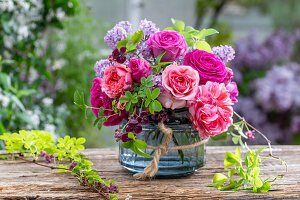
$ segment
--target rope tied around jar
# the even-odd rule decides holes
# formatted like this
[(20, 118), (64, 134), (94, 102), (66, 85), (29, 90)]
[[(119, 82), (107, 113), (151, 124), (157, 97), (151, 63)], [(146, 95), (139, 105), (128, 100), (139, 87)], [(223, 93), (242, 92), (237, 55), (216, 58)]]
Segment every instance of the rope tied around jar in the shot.
[(168, 145), (172, 138), (173, 134), (173, 130), (170, 128), (166, 127), (164, 123), (162, 121), (158, 123), (158, 126), (160, 130), (165, 136), (162, 142), (159, 146), (152, 146), (148, 145), (147, 149), (151, 149), (155, 150), (155, 154), (152, 161), (150, 162), (148, 166), (144, 168), (144, 172), (142, 173), (138, 173), (133, 175), (134, 178), (138, 180), (144, 180), (148, 177), (150, 178), (154, 177), (157, 171), (158, 171), (158, 167), (159, 161), (162, 155), (168, 152), (168, 150), (178, 150), (194, 148), (195, 147), (204, 144), (208, 142), (209, 138), (200, 141), (193, 144), (180, 146), (169, 147)]

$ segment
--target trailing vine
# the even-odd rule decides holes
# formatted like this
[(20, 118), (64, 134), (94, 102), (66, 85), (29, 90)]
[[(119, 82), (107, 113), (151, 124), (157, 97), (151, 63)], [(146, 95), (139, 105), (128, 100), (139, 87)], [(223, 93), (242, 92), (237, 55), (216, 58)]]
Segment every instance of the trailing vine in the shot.
[[(80, 185), (84, 186), (106, 198), (107, 199), (117, 199), (116, 193), (120, 192), (117, 184), (112, 180), (105, 181), (98, 175), (98, 171), (91, 168), (93, 164), (84, 154), (78, 152), (78, 150), (84, 150), (85, 138), (82, 137), (78, 138), (67, 136), (63, 138), (59, 138), (55, 142), (53, 135), (47, 132), (34, 130), (32, 131), (26, 131), (22, 130), (17, 133), (10, 134), (5, 132), (0, 138), (5, 143), (6, 153), (0, 154), (3, 158), (20, 159), (26, 162), (29, 162), (40, 166), (58, 170), (60, 172), (68, 172), (75, 176), (78, 180)], [(41, 160), (45, 160), (45, 162), (41, 162)]]

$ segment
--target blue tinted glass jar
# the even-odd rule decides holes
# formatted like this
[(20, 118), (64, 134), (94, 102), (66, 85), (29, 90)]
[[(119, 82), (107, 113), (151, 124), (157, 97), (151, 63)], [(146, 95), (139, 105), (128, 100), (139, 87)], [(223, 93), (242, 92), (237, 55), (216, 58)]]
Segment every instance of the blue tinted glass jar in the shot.
[[(170, 177), (183, 176), (191, 174), (195, 172), (199, 168), (203, 166), (205, 162), (205, 144), (188, 149), (178, 150), (170, 150), (165, 154), (161, 156), (159, 163), (159, 168), (156, 174), (156, 177)], [(195, 131), (192, 125), (187, 116), (188, 110), (184, 109), (180, 109), (173, 112), (168, 122), (164, 122), (165, 125), (173, 130), (173, 136), (169, 146), (176, 146), (189, 145), (201, 141), (197, 131)], [(151, 162), (152, 158), (146, 158), (136, 154), (129, 149), (125, 149), (120, 144), (119, 149), (119, 160), (122, 165), (132, 173), (139, 173), (143, 172), (145, 167)], [(136, 136), (138, 140), (139, 139), (145, 141), (148, 145), (155, 146), (159, 146), (164, 138), (164, 133), (163, 135), (158, 127), (158, 121), (150, 120), (150, 123), (147, 125), (143, 125), (143, 131)], [(155, 156), (154, 155), (155, 150), (150, 149), (146, 149), (145, 153)]]

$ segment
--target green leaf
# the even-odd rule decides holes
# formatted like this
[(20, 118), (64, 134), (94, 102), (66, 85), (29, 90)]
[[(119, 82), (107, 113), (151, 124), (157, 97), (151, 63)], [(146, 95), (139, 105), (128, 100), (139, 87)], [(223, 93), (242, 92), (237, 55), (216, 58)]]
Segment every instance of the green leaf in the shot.
[(133, 46), (130, 46), (128, 49), (127, 47), (126, 54), (129, 53), (133, 52), (137, 50), (138, 49)]
[(240, 159), (241, 161), (241, 156), (240, 149), (238, 146), (235, 151), (235, 154), (239, 161)]
[(262, 187), (263, 184), (260, 178), (258, 177), (254, 177), (254, 186), (258, 188)]
[(139, 155), (140, 155), (147, 158), (152, 158), (152, 156), (145, 153), (138, 148), (134, 145), (133, 146), (131, 149), (133, 151)]
[(231, 166), (237, 164), (239, 164), (239, 160), (238, 159), (235, 155), (230, 152), (226, 152), (226, 157), (224, 161), (224, 168), (226, 169)]
[(216, 173), (214, 176), (213, 181), (213, 183), (206, 186), (213, 187), (215, 187), (219, 189), (220, 189), (223, 184), (228, 180), (226, 176), (220, 173)]
[(178, 30), (172, 27), (167, 27), (169, 28), (165, 28), (164, 30), (169, 30), (176, 31)]
[(183, 32), (182, 34), (184, 37), (188, 46), (193, 47), (194, 43), (193, 39), (191, 35), (192, 34), (186, 33), (188, 32)]
[(136, 139), (135, 142), (135, 144), (138, 148), (143, 150), (147, 148), (147, 143), (144, 142), (144, 141)]
[(228, 178), (229, 176), (230, 180), (235, 172), (235, 169), (230, 169), (228, 172)]
[(147, 99), (145, 102), (145, 107), (149, 107), (150, 102), (151, 104), (151, 99)]
[(84, 110), (86, 109), (84, 99), (84, 94), (82, 92), (76, 91), (75, 90), (74, 97), (74, 103), (78, 106), (83, 110)]
[(125, 95), (126, 97), (130, 99), (132, 98), (132, 96), (131, 92), (127, 91), (126, 90)]
[(171, 18), (171, 20), (173, 24), (177, 29), (180, 33), (181, 32), (184, 30), (185, 26), (184, 22), (179, 20), (174, 20), (176, 19)]
[(159, 64), (161, 59), (164, 55), (166, 52), (167, 51), (164, 51), (156, 57), (156, 64), (158, 65)]
[[(186, 26), (185, 31), (187, 32), (191, 31), (195, 31), (195, 29), (194, 28), (190, 26)], [(197, 30), (196, 29), (196, 31), (197, 31)]]
[(216, 183), (222, 181), (226, 182), (228, 180), (226, 176), (220, 173), (216, 173), (213, 178), (213, 183)]
[(160, 93), (160, 89), (159, 88), (155, 88), (152, 92), (152, 99), (154, 100), (158, 97)]
[(2, 84), (5, 89), (5, 90), (9, 90), (12, 86), (11, 85), (11, 79), (8, 75), (4, 73), (0, 73), (0, 84)]
[(211, 48), (209, 44), (205, 41), (198, 41), (197, 43), (196, 41), (195, 47), (196, 49), (206, 51), (210, 53), (211, 53)]
[(120, 48), (125, 47), (126, 47), (126, 46), (128, 42), (125, 38), (124, 40), (119, 41), (117, 44), (117, 47), (120, 51)]
[(208, 36), (219, 33), (217, 30), (210, 28), (209, 29), (205, 29), (201, 30), (197, 36), (195, 37), (198, 39), (205, 39), (206, 36)]
[(12, 100), (16, 105), (18, 107), (23, 111), (25, 111), (25, 108), (21, 101), (15, 96), (13, 94), (10, 98), (11, 102)]
[(131, 107), (131, 103), (132, 105), (131, 101), (127, 103), (126, 107), (126, 111), (130, 111)]
[(269, 182), (265, 182), (260, 189), (261, 192), (268, 192), (271, 188), (271, 184)]
[(125, 142), (120, 145), (124, 148), (129, 149), (133, 146), (134, 141), (132, 140)]
[(134, 44), (132, 45), (136, 45), (143, 39), (144, 35), (143, 31), (141, 30), (137, 30), (139, 31), (136, 31), (133, 35), (131, 39), (131, 42)]
[(103, 125), (103, 119), (100, 119), (98, 123), (98, 130), (101, 130)]
[(238, 144), (239, 142), (240, 137), (238, 136), (234, 136), (233, 135), (232, 140), (234, 144)]
[(82, 137), (78, 138), (76, 141), (76, 145), (80, 145), (85, 143), (86, 141), (86, 139)]
[(153, 110), (157, 112), (160, 112), (162, 110), (162, 106), (160, 102), (156, 100), (155, 100), (152, 102), (153, 106)]
[(125, 103), (129, 102), (129, 98), (127, 97), (120, 97), (119, 100), (121, 103)]
[(148, 99), (152, 99), (151, 91), (150, 88), (147, 88), (146, 93), (146, 95)]

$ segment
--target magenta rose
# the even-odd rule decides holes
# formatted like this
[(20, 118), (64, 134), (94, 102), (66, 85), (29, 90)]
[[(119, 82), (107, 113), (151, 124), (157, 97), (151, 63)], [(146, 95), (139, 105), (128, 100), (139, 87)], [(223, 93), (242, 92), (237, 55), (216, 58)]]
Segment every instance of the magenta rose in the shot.
[(233, 73), (232, 69), (231, 69), (227, 67), (226, 68), (226, 73), (227, 71), (225, 78), (223, 82), (226, 84), (224, 85), (228, 85), (231, 81), (233, 77)]
[(163, 52), (166, 51), (164, 55), (161, 59), (162, 62), (172, 62), (177, 60), (180, 56), (184, 56), (186, 52), (187, 48), (187, 44), (183, 36), (178, 32), (169, 30), (159, 32), (155, 33), (150, 36), (147, 42), (148, 46), (151, 51), (152, 54), (156, 57)]
[(112, 126), (120, 124), (125, 116), (125, 112), (120, 113), (122, 114), (117, 114), (114, 112), (109, 110), (113, 109), (112, 108), (112, 99), (108, 97), (106, 93), (104, 92), (102, 92), (101, 85), (101, 78), (95, 78), (93, 81), (93, 85), (90, 92), (91, 92), (91, 104), (93, 108), (92, 109), (92, 110), (97, 118), (98, 118), (99, 109), (93, 109), (103, 107), (105, 116), (110, 116), (112, 117), (108, 117), (107, 121), (102, 124), (105, 126)]
[(196, 49), (195, 50), (186, 54), (184, 60), (184, 65), (188, 65), (198, 71), (200, 78), (200, 82), (198, 82), (202, 85), (209, 81), (221, 83), (223, 82), (227, 74), (227, 72), (225, 64), (218, 58), (213, 54), (208, 52)]
[(199, 86), (199, 90), (194, 99), (187, 102), (187, 106), (189, 107), (190, 119), (193, 125), (194, 129), (198, 131), (200, 137), (204, 139), (208, 138), (208, 137), (217, 135), (227, 130), (229, 126), (233, 123), (232, 115), (233, 115), (232, 101), (231, 101), (229, 93), (225, 87), (224, 83), (209, 82), (204, 85)]
[(130, 89), (132, 84), (131, 70), (125, 66), (121, 65), (117, 66), (112, 66), (106, 67), (104, 73), (102, 83), (102, 89), (109, 97), (114, 99), (120, 97), (123, 92)]
[(147, 78), (151, 73), (152, 70), (151, 65), (148, 61), (142, 59), (138, 59), (134, 58), (130, 60), (128, 68), (129, 67), (131, 69), (132, 75), (132, 79), (135, 81), (140, 83), (141, 78), (143, 77)]
[(232, 102), (237, 103), (238, 101), (236, 98), (236, 96), (240, 95), (239, 94), (237, 86), (235, 82), (231, 82), (227, 85), (226, 86), (227, 91), (228, 89), (230, 96), (230, 100), (231, 98)]

